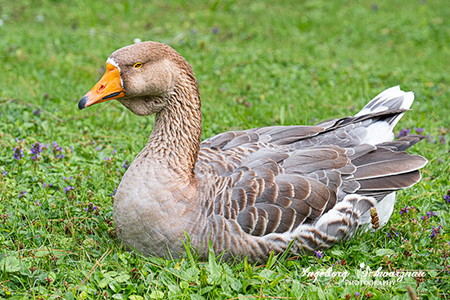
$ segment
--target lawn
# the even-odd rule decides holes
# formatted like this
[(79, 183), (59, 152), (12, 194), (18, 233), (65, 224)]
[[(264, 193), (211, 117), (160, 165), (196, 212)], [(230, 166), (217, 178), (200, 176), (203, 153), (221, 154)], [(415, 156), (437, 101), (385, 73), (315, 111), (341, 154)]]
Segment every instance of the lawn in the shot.
[[(411, 293), (423, 299), (450, 299), (450, 201), (449, 134), (450, 122), (450, 5), (445, 1), (377, 1), (328, 1), (324, 0), (256, 1), (121, 1), (5, 0), (0, 5), (0, 298), (19, 299), (299, 299), (410, 299)], [(396, 85), (415, 92), (416, 101), (397, 126), (396, 135), (423, 133), (427, 138), (408, 151), (426, 157), (430, 162), (422, 171), (422, 182), (399, 193), (394, 213), (388, 224), (374, 233), (367, 232), (315, 256), (274, 256), (264, 265), (223, 262), (212, 254), (206, 262), (199, 261), (193, 252), (180, 260), (165, 260), (154, 257), (146, 258), (126, 252), (115, 235), (112, 211), (115, 190), (128, 165), (145, 144), (153, 124), (153, 117), (142, 118), (133, 115), (115, 100), (78, 112), (77, 102), (103, 74), (106, 59), (111, 52), (140, 39), (170, 44), (192, 64), (198, 80), (202, 99), (203, 139), (224, 131), (272, 125), (312, 124), (327, 119), (353, 115), (373, 97), (386, 88)], [(384, 272), (423, 272), (412, 276), (366, 276), (367, 267)], [(330, 268), (339, 275), (320, 274)]]

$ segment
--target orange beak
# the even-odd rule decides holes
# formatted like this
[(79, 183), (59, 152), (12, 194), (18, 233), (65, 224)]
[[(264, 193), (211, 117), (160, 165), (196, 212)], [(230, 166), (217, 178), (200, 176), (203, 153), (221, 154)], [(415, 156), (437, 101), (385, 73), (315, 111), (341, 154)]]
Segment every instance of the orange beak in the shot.
[(124, 88), (123, 90), (119, 69), (108, 62), (107, 64), (105, 73), (102, 77), (95, 85), (86, 95), (82, 97), (78, 104), (78, 107), (80, 110), (92, 105), (114, 99), (119, 98), (124, 96)]

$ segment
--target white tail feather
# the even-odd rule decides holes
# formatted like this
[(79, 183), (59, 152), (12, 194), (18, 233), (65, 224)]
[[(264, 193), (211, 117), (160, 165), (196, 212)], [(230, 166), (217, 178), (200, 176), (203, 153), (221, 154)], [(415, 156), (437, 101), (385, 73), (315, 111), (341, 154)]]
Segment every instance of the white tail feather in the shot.
[[(363, 109), (354, 116), (356, 117), (372, 113), (384, 111), (390, 109), (409, 109), (414, 101), (414, 93), (410, 91), (411, 92), (405, 92), (400, 89), (400, 86), (394, 86), (382, 92), (371, 100), (369, 103), (367, 103)], [(393, 103), (388, 102), (395, 99), (399, 99)]]
[[(401, 90), (399, 86), (394, 86), (384, 91), (378, 95), (365, 106), (360, 112), (354, 116), (357, 117), (369, 114), (388, 110), (403, 109), (409, 109), (414, 101), (414, 92), (405, 92)], [(375, 145), (381, 143), (388, 141), (392, 141), (394, 137), (393, 129), (403, 115), (402, 113), (389, 120), (376, 122), (367, 127), (368, 132), (367, 136), (363, 142)]]

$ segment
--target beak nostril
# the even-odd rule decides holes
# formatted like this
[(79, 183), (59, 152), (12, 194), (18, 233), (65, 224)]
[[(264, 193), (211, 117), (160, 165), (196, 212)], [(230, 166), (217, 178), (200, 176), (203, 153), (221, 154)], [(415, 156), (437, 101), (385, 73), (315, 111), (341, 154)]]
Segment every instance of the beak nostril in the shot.
[(103, 89), (104, 91), (104, 89), (106, 86), (102, 84), (103, 85), (100, 85), (97, 91), (97, 92), (101, 92)]

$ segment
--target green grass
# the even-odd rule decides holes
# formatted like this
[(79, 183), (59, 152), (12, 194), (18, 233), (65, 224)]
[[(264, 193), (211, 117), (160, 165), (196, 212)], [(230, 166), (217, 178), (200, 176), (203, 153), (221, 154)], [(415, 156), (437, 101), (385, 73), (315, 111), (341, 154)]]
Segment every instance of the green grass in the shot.
[[(439, 140), (449, 136), (450, 29), (449, 25), (450, 7), (446, 1), (231, 1), (116, 1), (38, 1), (25, 0), (0, 2), (0, 172), (0, 297), (14, 299), (44, 298), (87, 299), (309, 299), (313, 298), (334, 299), (408, 299), (407, 285), (423, 299), (450, 299), (449, 235), (450, 205), (443, 198), (449, 188), (449, 142)], [(122, 166), (125, 160), (130, 162), (143, 146), (152, 128), (153, 118), (136, 117), (114, 100), (79, 112), (76, 101), (87, 92), (102, 74), (105, 60), (112, 51), (132, 43), (135, 38), (164, 42), (174, 47), (192, 64), (197, 76), (203, 102), (204, 138), (223, 131), (270, 125), (311, 124), (317, 121), (354, 114), (371, 98), (386, 88), (398, 84), (405, 90), (414, 90), (416, 98), (413, 109), (404, 116), (397, 129), (423, 127), (436, 141), (422, 141), (409, 152), (425, 156), (430, 162), (422, 172), (423, 180), (414, 187), (399, 193), (395, 211), (388, 225), (374, 233), (364, 233), (325, 252), (324, 257), (273, 257), (266, 265), (227, 264), (211, 255), (207, 262), (201, 262), (193, 255), (177, 260), (133, 256), (126, 252), (115, 237), (112, 219), (112, 194), (125, 170)], [(348, 271), (347, 281), (362, 279), (361, 262), (375, 270), (423, 270), (424, 278), (407, 278), (391, 286), (347, 285), (338, 277), (307, 277), (302, 269)], [(38, 161), (33, 161), (30, 149), (37, 142), (47, 145)], [(20, 160), (14, 159), (15, 148), (25, 154)], [(406, 205), (416, 207), (407, 213), (398, 214)], [(433, 239), (431, 226), (442, 227)], [(430, 210), (437, 215), (422, 221)]]

